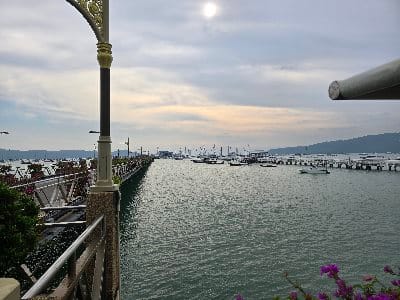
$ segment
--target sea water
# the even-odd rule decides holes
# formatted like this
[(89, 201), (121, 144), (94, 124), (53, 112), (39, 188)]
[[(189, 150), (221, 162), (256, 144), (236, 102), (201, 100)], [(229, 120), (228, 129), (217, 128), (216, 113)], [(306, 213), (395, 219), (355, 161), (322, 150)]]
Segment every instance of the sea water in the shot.
[(177, 161), (168, 159), (155, 161), (140, 180), (132, 180), (122, 186), (121, 215), (121, 295), (123, 299), (233, 299), (238, 292), (246, 299), (271, 299), (274, 295), (287, 296), (293, 289), (283, 277), (285, 271), (308, 291), (316, 293), (320, 290), (334, 290), (334, 283), (318, 274), (320, 266), (329, 263), (339, 264), (341, 276), (351, 283), (360, 283), (364, 274), (382, 275), (384, 265), (400, 266), (400, 230), (400, 172), (331, 169), (331, 175), (298, 174), (299, 166), (279, 166), (275, 168), (263, 168), (258, 165), (240, 166), (196, 164), (188, 160)]

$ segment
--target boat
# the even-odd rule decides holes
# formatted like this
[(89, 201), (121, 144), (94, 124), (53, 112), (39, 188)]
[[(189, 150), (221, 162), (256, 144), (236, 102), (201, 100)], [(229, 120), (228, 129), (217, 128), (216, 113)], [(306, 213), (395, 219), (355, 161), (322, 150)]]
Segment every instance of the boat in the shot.
[(221, 160), (226, 161), (231, 161), (233, 159), (232, 156), (223, 156), (218, 158)]
[(192, 159), (192, 162), (197, 163), (204, 163), (205, 161), (205, 159), (203, 158), (196, 158)]
[(223, 160), (219, 160), (216, 158), (207, 158), (209, 159), (205, 159), (204, 162), (207, 164), (224, 164), (224, 161)]
[(277, 167), (277, 165), (275, 164), (268, 163), (264, 164), (260, 164), (261, 167)]
[(386, 160), (386, 163), (391, 164), (400, 164), (400, 157), (396, 157), (398, 158), (390, 159)]
[(23, 164), (30, 164), (32, 163), (28, 160), (26, 160), (22, 159), (20, 163)]
[(232, 160), (229, 164), (231, 165), (229, 166), (239, 166), (248, 165), (247, 163), (236, 160)]
[(308, 168), (303, 168), (298, 171), (302, 174), (330, 174), (326, 167), (316, 167), (312, 166)]

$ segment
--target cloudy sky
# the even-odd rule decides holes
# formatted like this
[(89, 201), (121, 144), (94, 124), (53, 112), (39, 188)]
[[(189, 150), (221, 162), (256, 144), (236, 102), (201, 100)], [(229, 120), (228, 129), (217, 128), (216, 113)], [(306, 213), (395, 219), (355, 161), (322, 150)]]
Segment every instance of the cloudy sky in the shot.
[[(268, 149), (273, 147), (311, 144), (317, 142), (400, 130), (400, 101), (350, 101), (334, 102), (329, 99), (327, 91), (330, 82), (336, 79), (343, 79), (400, 57), (400, 0), (214, 0), (218, 10), (213, 18), (204, 17), (203, 9), (206, 1), (192, 0), (110, 0), (110, 40), (113, 46), (113, 62), (111, 70), (111, 131), (114, 149), (124, 149), (123, 141), (129, 136), (134, 149), (142, 145), (145, 150), (191, 148), (205, 145), (238, 146), (249, 145), (253, 149)], [(76, 10), (64, 0), (0, 0), (0, 131), (7, 130), (12, 134), (0, 136), (0, 148), (23, 149), (92, 149), (97, 136), (88, 134), (88, 130), (99, 130), (99, 73), (96, 58), (96, 39), (89, 26)]]

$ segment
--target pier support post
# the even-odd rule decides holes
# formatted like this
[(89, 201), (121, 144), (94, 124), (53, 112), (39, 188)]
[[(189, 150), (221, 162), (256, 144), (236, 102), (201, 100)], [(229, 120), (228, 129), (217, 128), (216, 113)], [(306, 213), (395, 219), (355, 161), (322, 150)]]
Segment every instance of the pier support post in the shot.
[[(105, 289), (104, 294), (106, 299), (119, 299), (120, 287), (120, 255), (119, 232), (119, 223), (120, 191), (115, 191), (113, 192), (90, 192), (87, 202), (86, 213), (87, 224), (89, 225), (100, 216), (104, 214), (106, 236), (104, 265), (104, 275), (103, 279), (105, 282), (104, 287)], [(93, 274), (88, 273), (89, 278), (93, 278)]]

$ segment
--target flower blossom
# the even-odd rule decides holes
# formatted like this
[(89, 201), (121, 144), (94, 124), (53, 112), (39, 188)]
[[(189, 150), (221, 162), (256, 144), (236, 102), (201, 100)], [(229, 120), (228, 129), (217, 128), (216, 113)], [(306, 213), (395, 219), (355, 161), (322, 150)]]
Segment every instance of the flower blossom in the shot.
[(292, 291), (289, 296), (289, 299), (292, 300), (297, 300), (298, 299), (297, 296), (298, 298), (297, 293), (296, 291)]
[(391, 283), (395, 286), (400, 287), (400, 280), (392, 280)]
[(243, 296), (239, 293), (235, 296), (235, 300), (244, 300)]
[(320, 271), (320, 275), (327, 274), (328, 277), (331, 278), (335, 278), (338, 273), (339, 273), (339, 269), (337, 265), (335, 264), (327, 264), (329, 265), (321, 266)]
[(337, 279), (336, 282), (338, 288), (334, 294), (336, 297), (341, 298), (339, 297), (345, 298), (352, 297), (353, 293), (353, 287), (351, 286), (347, 286), (344, 280), (341, 279)]
[(398, 298), (394, 298), (390, 295), (383, 293), (378, 293), (380, 294), (370, 296), (369, 295), (368, 300), (389, 300), (396, 299)]
[(318, 299), (321, 300), (328, 300), (329, 298), (329, 297), (326, 293), (322, 292), (320, 293), (318, 293)]

